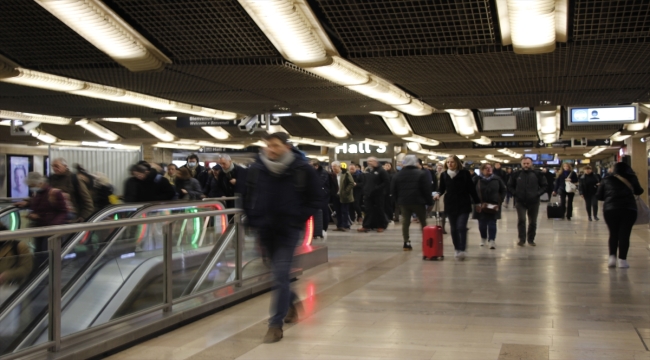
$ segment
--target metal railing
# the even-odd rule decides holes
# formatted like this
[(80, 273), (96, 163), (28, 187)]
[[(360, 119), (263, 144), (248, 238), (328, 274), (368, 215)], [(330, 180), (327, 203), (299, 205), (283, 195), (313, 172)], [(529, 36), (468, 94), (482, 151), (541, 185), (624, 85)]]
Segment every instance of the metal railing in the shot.
[[(62, 236), (69, 234), (129, 227), (146, 224), (163, 223), (165, 237), (163, 245), (163, 298), (161, 304), (127, 315), (118, 318), (75, 334), (67, 335), (65, 340), (95, 331), (158, 311), (170, 312), (175, 304), (199, 297), (215, 289), (188, 294), (179, 299), (174, 300), (172, 278), (173, 273), (172, 262), (172, 256), (174, 245), (173, 225), (175, 221), (229, 215), (234, 215), (236, 236), (235, 271), (235, 280), (216, 288), (228, 286), (241, 286), (243, 279), (242, 271), (244, 240), (245, 233), (242, 218), (243, 211), (238, 209), (202, 211), (198, 213), (167, 215), (145, 218), (123, 219), (107, 222), (74, 224), (33, 228), (10, 232), (6, 231), (0, 232), (0, 241), (32, 237), (48, 237), (49, 263), (48, 318), (48, 341), (16, 352), (0, 355), (0, 359), (7, 360), (22, 357), (46, 349), (52, 352), (57, 352), (61, 350), (62, 294), (61, 270), (62, 266)], [(220, 198), (219, 200), (230, 200), (235, 198)], [(197, 206), (202, 204), (198, 201)], [(225, 246), (225, 242), (220, 245)]]

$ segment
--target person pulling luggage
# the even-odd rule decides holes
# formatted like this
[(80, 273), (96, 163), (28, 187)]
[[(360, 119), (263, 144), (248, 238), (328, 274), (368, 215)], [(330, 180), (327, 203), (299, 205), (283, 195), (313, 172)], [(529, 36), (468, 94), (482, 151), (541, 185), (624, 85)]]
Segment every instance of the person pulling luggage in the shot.
[(570, 221), (572, 217), (573, 205), (573, 198), (574, 198), (578, 183), (578, 177), (570, 164), (564, 163), (562, 166), (563, 171), (560, 173), (555, 182), (555, 187), (553, 192), (553, 196), (560, 194), (559, 195), (561, 199), (561, 206), (564, 206), (566, 213), (566, 219)]

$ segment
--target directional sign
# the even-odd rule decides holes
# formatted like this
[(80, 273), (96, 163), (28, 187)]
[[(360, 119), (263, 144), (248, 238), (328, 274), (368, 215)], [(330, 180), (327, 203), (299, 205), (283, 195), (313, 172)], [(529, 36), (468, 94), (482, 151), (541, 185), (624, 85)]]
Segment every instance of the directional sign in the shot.
[(473, 148), (530, 148), (535, 147), (536, 143), (533, 141), (497, 141), (492, 143), (488, 145), (483, 145), (472, 142)]
[(221, 126), (237, 126), (238, 122), (236, 121), (219, 119), (207, 117), (200, 117), (197, 116), (193, 117), (177, 117), (176, 124), (177, 128), (199, 127)]

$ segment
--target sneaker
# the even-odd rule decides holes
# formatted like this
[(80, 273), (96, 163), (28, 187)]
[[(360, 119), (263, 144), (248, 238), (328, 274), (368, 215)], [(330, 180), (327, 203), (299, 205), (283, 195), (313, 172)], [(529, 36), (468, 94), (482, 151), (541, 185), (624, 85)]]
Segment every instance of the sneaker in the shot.
[(629, 268), (629, 266), (628, 262), (624, 259), (618, 259), (618, 267), (621, 268)]
[(481, 239), (481, 241), (480, 246), (482, 247), (486, 245), (487, 241), (487, 239)]
[(493, 250), (494, 249), (496, 248), (495, 242), (494, 240), (490, 240), (489, 243), (489, 248)]
[(533, 241), (529, 241), (528, 244), (530, 246), (536, 246), (536, 243)]
[(617, 265), (617, 260), (615, 255), (610, 255), (608, 259), (608, 267), (611, 268), (615, 268)]
[(592, 221), (592, 217), (590, 217), (589, 216), (588, 221)]
[(403, 246), (403, 251), (412, 251), (412, 247), (410, 241), (406, 242), (405, 242)]
[(323, 240), (326, 240), (327, 238), (327, 231), (323, 231), (322, 233), (323, 237), (322, 235)]
[(599, 221), (599, 218), (596, 216), (594, 216), (594, 219), (597, 221)]
[(378, 227), (377, 232), (380, 233), (384, 232), (385, 229), (383, 228), (379, 228)]
[(524, 241), (520, 241), (516, 244), (519, 246), (524, 246), (525, 244), (525, 242)]
[(459, 258), (458, 257), (460, 253), (460, 251), (459, 250), (455, 250), (455, 256), (454, 254), (455, 258)]
[(263, 342), (266, 343), (272, 343), (279, 342), (283, 337), (283, 332), (282, 328), (270, 327), (264, 337)]
[(460, 260), (464, 260), (466, 257), (466, 252), (464, 251), (459, 251), (457, 258)]

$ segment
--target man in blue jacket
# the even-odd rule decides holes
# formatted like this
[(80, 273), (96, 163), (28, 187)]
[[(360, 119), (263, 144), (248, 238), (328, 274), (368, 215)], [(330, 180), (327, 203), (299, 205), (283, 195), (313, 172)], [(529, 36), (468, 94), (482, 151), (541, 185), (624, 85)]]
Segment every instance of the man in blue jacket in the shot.
[(264, 137), (266, 146), (248, 170), (244, 206), (250, 226), (258, 230), (260, 243), (263, 247), (272, 264), (276, 287), (271, 307), (271, 317), (269, 321), (269, 329), (264, 339), (264, 343), (273, 343), (281, 340), (283, 336), (282, 328), (283, 322), (290, 323), (299, 320), (294, 302), (297, 298), (290, 288), (289, 274), (295, 249), (298, 243), (301, 231), (307, 219), (315, 214), (323, 206), (319, 179), (314, 169), (304, 158), (301, 153), (289, 143), (287, 133), (274, 133)]

